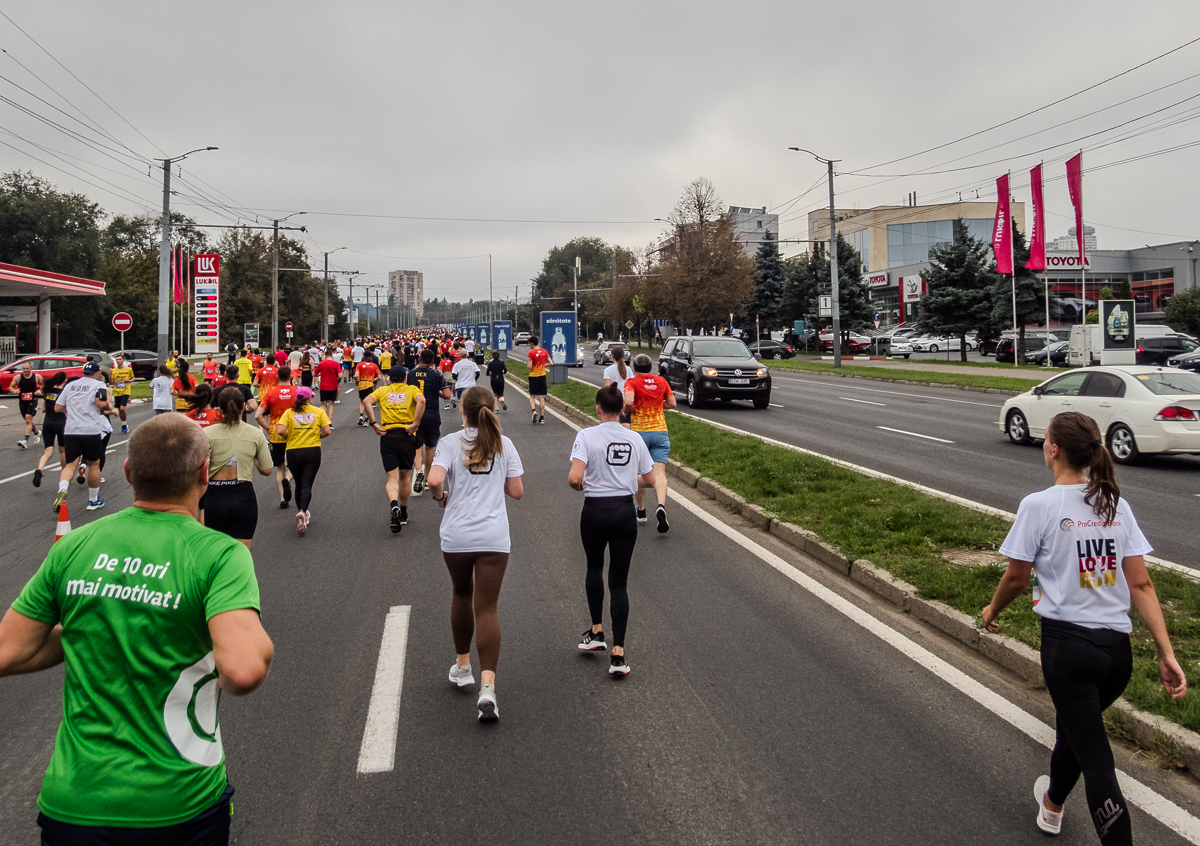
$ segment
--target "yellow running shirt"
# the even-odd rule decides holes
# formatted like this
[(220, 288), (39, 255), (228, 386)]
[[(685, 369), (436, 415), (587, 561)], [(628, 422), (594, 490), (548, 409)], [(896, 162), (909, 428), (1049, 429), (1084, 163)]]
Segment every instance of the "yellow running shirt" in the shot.
[(134, 372), (131, 366), (127, 365), (123, 367), (113, 367), (110, 373), (113, 386), (113, 396), (127, 396), (131, 394), (131, 384), (134, 379)]
[(330, 425), (330, 419), (320, 407), (309, 403), (302, 412), (298, 413), (292, 408), (288, 408), (280, 418), (279, 425), (286, 426), (286, 449), (290, 450), (320, 446), (320, 429)]
[(418, 398), (421, 394), (421, 387), (398, 383), (381, 387), (372, 392), (370, 397), (379, 404), (381, 415), (381, 424), (384, 429), (401, 428), (410, 425), (413, 421)]

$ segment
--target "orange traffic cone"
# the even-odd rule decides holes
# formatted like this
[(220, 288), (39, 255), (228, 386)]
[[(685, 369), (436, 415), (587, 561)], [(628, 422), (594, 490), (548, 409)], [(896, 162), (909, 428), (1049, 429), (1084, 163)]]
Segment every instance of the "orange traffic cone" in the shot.
[(57, 526), (56, 527), (55, 543), (71, 530), (68, 507), (66, 502), (63, 502), (59, 510)]

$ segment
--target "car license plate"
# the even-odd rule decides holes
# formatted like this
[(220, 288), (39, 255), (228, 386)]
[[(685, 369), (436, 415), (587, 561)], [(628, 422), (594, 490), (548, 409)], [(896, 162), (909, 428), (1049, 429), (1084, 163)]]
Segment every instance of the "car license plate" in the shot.
[(729, 384), (734, 385), (750, 385), (750, 379), (746, 378), (732, 378), (728, 380)]

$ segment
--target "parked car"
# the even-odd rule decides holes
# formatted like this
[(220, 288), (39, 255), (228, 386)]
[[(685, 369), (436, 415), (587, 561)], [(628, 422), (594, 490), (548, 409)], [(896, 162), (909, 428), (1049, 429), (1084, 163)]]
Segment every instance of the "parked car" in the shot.
[[(855, 333), (850, 333), (848, 344), (851, 353), (855, 354), (863, 352), (869, 349), (871, 345), (870, 339)], [(833, 352), (834, 344), (832, 334), (828, 332), (823, 332), (819, 337), (819, 347), (821, 352)]]
[(1078, 411), (1095, 419), (1114, 461), (1123, 464), (1135, 463), (1142, 453), (1200, 454), (1200, 374), (1182, 370), (1133, 366), (1094, 366), (1056, 376), (1005, 402), (998, 421), (999, 428), (1015, 443), (1026, 444), (1043, 437), (1050, 419), (1061, 411)]
[[(1013, 336), (1001, 337), (995, 349), (995, 361), (1000, 362), (1015, 362), (1015, 346), (1016, 340)], [(1048, 339), (1045, 335), (1026, 334), (1025, 341), (1025, 353), (1040, 351), (1046, 348)]]
[(1136, 364), (1150, 366), (1162, 366), (1167, 364), (1169, 359), (1184, 354), (1195, 352), (1200, 346), (1195, 341), (1181, 335), (1174, 334), (1155, 337), (1138, 338)]
[[(152, 351), (132, 349), (109, 353), (110, 357), (115, 357), (119, 353), (125, 356), (128, 365), (133, 368), (135, 379), (148, 380), (154, 378), (157, 368), (157, 353)], [(220, 359), (220, 355), (215, 357)]]
[(1174, 357), (1168, 360), (1168, 366), (1193, 371), (1200, 371), (1200, 351), (1190, 353)]
[(778, 360), (794, 357), (795, 351), (792, 346), (770, 339), (763, 339), (746, 345), (750, 352), (756, 359), (761, 360), (767, 358)]
[(913, 345), (907, 338), (897, 337), (893, 337), (888, 347), (887, 352), (890, 357), (902, 357), (908, 360), (915, 350)]
[[(961, 341), (958, 336), (936, 335), (925, 335), (910, 339), (915, 351), (935, 353), (948, 350), (953, 351), (959, 351), (961, 347)], [(969, 337), (966, 340), (966, 347), (968, 351), (974, 350), (976, 345), (973, 338)]]
[(514, 337), (514, 346), (519, 345), (529, 345), (531, 334), (528, 332), (517, 332)]
[(1043, 366), (1046, 365), (1047, 357), (1049, 353), (1051, 365), (1059, 367), (1066, 367), (1069, 348), (1069, 341), (1058, 341), (1051, 344), (1048, 350), (1044, 348), (1040, 350), (1026, 353), (1025, 358), (1025, 363)]
[(86, 358), (79, 356), (68, 356), (45, 354), (41, 355), (23, 357), (12, 363), (0, 368), (0, 393), (7, 393), (12, 382), (20, 371), (24, 363), (30, 363), (34, 373), (46, 378), (60, 371), (66, 372), (68, 379), (81, 376), (83, 367), (87, 362)]
[(734, 399), (751, 400), (757, 409), (766, 409), (769, 405), (772, 381), (769, 371), (756, 360), (742, 341), (729, 337), (715, 337), (671, 336), (664, 344), (658, 360), (659, 374), (664, 377), (673, 388), (684, 394), (688, 405), (694, 408), (713, 398), (729, 401)]
[(619, 347), (625, 351), (625, 358), (627, 362), (630, 360), (628, 345), (618, 341), (603, 341), (597, 347), (593, 354), (593, 363), (597, 365), (607, 365), (612, 363), (613, 359), (613, 355), (612, 350)]

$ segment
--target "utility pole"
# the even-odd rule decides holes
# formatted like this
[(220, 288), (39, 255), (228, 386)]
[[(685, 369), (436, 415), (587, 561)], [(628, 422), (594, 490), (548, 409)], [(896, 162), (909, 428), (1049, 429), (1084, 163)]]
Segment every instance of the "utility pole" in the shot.
[(492, 324), (494, 320), (493, 311), (493, 290), (492, 267), (492, 255), (489, 253), (489, 293), (488, 316), (488, 334), (489, 340), (491, 340)]
[(579, 336), (578, 321), (578, 278), (580, 270), (581, 258), (576, 255), (573, 276), (573, 280), (574, 298), (573, 303), (574, 319), (576, 338), (576, 343), (578, 343)]
[[(279, 263), (279, 224), (297, 214), (305, 214), (305, 212), (297, 212), (282, 218), (273, 220), (273, 252), (274, 258), (273, 262), (271, 308), (271, 338), (272, 350), (278, 349), (278, 285)], [(300, 231), (305, 231), (302, 226)]]
[(840, 368), (842, 363), (840, 327), (839, 278), (838, 271), (836, 221), (833, 177), (834, 173), (834, 163), (841, 160), (825, 159), (808, 150), (797, 147), (789, 147), (789, 150), (808, 153), (820, 162), (827, 164), (828, 170), (829, 204), (831, 281), (832, 307), (832, 327), (834, 358), (834, 368)]
[(180, 161), (195, 152), (216, 150), (219, 148), (210, 146), (205, 148), (197, 148), (177, 157), (161, 159), (163, 170), (163, 204), (159, 258), (159, 272), (157, 326), (157, 362), (160, 366), (165, 362), (169, 351), (170, 317), (170, 252), (170, 169), (173, 163)]

